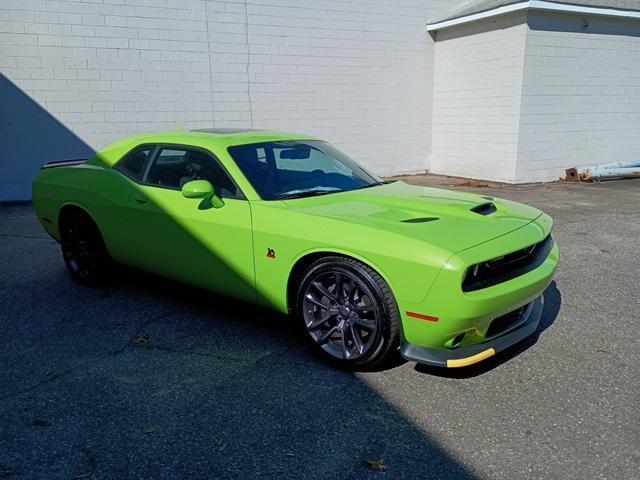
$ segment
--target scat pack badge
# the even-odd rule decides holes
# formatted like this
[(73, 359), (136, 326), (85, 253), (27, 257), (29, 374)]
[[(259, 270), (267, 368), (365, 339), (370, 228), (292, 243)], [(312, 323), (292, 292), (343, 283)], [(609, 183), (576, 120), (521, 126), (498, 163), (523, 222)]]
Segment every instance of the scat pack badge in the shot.
[(276, 258), (276, 254), (274, 249), (270, 248), (268, 248), (267, 251), (267, 258), (274, 259)]

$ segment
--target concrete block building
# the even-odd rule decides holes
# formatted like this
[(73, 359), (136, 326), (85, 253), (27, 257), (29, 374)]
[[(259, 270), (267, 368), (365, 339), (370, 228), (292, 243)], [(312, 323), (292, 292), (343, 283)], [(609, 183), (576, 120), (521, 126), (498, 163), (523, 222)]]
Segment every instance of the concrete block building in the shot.
[(0, 11), (0, 200), (30, 199), (30, 182), (43, 161), (85, 157), (123, 136), (139, 132), (179, 128), (244, 127), (300, 131), (328, 139), (379, 175), (428, 172), (509, 182), (554, 181), (569, 167), (640, 159), (640, 0), (527, 1), (491, 0), (165, 0), (1, 0)]

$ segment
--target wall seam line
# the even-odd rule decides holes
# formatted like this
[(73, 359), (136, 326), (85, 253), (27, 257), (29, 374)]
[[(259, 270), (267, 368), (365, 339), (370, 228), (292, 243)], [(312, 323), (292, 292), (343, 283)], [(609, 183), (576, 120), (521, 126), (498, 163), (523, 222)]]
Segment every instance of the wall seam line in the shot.
[(517, 138), (513, 182), (519, 182), (520, 159), (521, 155), (520, 149), (522, 141), (521, 134), (523, 115), (523, 109), (525, 85), (525, 77), (527, 69), (527, 57), (529, 30), (529, 12), (526, 12), (524, 20), (524, 43), (522, 55), (522, 65), (519, 100), (517, 126)]
[(250, 122), (251, 129), (254, 127), (253, 116), (253, 109), (251, 95), (252, 86), (250, 74), (251, 51), (249, 39), (249, 34), (248, 29), (249, 25), (248, 18), (248, 0), (244, 0), (244, 9), (245, 31), (245, 40), (247, 52), (246, 72), (247, 82), (247, 94), (249, 110)]
[(214, 103), (213, 84), (213, 76), (212, 74), (213, 64), (211, 47), (210, 34), (210, 30), (208, 14), (208, 10), (207, 6), (208, 0), (204, 0), (205, 20), (207, 38), (207, 42), (209, 62), (209, 69), (208, 67), (209, 74), (210, 96), (211, 107), (210, 105), (211, 112), (211, 127), (215, 127)]

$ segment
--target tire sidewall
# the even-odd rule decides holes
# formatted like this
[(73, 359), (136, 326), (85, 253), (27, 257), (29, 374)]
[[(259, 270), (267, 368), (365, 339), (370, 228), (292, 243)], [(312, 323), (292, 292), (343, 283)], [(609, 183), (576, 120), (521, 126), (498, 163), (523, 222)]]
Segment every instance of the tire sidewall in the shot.
[[(372, 364), (377, 362), (377, 358), (384, 349), (389, 339), (389, 324), (388, 319), (390, 313), (379, 287), (375, 281), (363, 267), (359, 268), (360, 262), (350, 262), (338, 257), (330, 257), (316, 261), (310, 266), (302, 277), (296, 296), (296, 316), (305, 332), (305, 336), (315, 352), (328, 362), (343, 369), (350, 369), (365, 368)], [(347, 274), (355, 277), (364, 284), (371, 294), (372, 299), (379, 314), (380, 319), (374, 342), (367, 353), (363, 356), (353, 360), (339, 359), (328, 354), (315, 342), (307, 328), (303, 311), (303, 301), (306, 290), (311, 281), (319, 275), (330, 272), (337, 272)]]
[[(97, 226), (91, 217), (83, 212), (75, 211), (67, 214), (61, 223), (60, 230), (61, 247), (64, 261), (67, 269), (74, 279), (83, 284), (90, 286), (99, 286), (104, 284), (107, 280), (110, 270), (110, 259), (100, 232)], [(87, 277), (78, 274), (70, 265), (70, 260), (65, 252), (66, 230), (70, 227), (77, 229), (89, 244), (90, 248), (95, 251), (96, 259), (95, 267)]]

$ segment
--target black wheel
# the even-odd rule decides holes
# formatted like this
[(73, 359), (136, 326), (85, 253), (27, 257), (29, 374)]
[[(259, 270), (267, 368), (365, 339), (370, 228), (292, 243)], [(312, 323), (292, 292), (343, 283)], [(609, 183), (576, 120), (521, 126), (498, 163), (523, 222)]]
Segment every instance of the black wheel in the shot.
[(320, 259), (310, 265), (302, 277), (297, 296), (296, 312), (302, 321), (312, 343), (325, 359), (343, 368), (354, 369), (369, 369), (379, 366), (398, 354), (399, 342), (399, 316), (396, 302), (390, 289), (382, 277), (371, 268), (353, 259), (333, 256)]
[(78, 209), (65, 212), (61, 215), (60, 226), (61, 249), (67, 269), (76, 280), (84, 284), (95, 286), (103, 284), (108, 278), (111, 271), (111, 261), (98, 228), (89, 215)]

